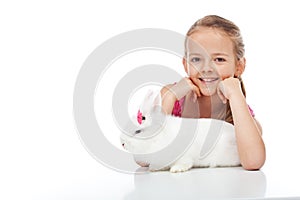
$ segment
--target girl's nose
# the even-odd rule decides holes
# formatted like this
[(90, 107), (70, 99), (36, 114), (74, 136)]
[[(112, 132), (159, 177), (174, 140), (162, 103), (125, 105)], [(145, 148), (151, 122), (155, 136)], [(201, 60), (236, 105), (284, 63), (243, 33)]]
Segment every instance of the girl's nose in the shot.
[(204, 65), (200, 70), (200, 71), (202, 74), (205, 73), (210, 73), (214, 71), (214, 68), (212, 66), (208, 65)]

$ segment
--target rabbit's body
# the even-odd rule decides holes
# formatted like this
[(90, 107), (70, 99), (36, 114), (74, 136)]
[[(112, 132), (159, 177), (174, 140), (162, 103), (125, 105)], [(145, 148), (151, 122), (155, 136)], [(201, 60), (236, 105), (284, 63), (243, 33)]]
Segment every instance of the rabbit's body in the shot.
[[(185, 154), (178, 160), (172, 165), (175, 166), (179, 163), (184, 162), (183, 163), (192, 158), (190, 162), (191, 167), (221, 167), (236, 166), (240, 165), (235, 136), (234, 127), (230, 124), (224, 121), (217, 120), (213, 119), (189, 119), (192, 120), (198, 120), (199, 126), (197, 130), (196, 138), (191, 145)], [(213, 130), (212, 126), (219, 126), (219, 130)], [(175, 167), (171, 167), (171, 172), (177, 169), (172, 169)], [(209, 133), (210, 134), (214, 134), (214, 136), (210, 137)], [(218, 131), (213, 133), (212, 131)]]
[(163, 114), (153, 110), (145, 117), (145, 122), (139, 125), (137, 124), (138, 129), (132, 127), (127, 130), (128, 135), (122, 134), (121, 141), (124, 148), (133, 154), (136, 161), (144, 166), (148, 166), (151, 171), (170, 169), (171, 172), (181, 172), (186, 171), (194, 167), (209, 167), (236, 166), (240, 165), (239, 157), (236, 142), (234, 129), (233, 125), (221, 120), (203, 118), (199, 119), (189, 118), (181, 118)]

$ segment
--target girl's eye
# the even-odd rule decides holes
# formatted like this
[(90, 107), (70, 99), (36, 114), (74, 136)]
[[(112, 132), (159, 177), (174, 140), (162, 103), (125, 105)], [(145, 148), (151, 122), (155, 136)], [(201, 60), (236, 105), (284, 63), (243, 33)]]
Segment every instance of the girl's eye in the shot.
[(192, 59), (191, 57), (191, 62), (200, 62), (201, 59), (198, 57), (193, 57)]
[(227, 61), (223, 58), (219, 57), (214, 59), (216, 60), (214, 61), (219, 62), (223, 62)]

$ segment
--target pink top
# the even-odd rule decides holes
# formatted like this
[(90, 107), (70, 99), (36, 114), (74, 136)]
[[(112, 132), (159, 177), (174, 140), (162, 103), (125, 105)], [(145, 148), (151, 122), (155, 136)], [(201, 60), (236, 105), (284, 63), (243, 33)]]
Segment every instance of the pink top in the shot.
[(174, 104), (173, 110), (172, 111), (172, 115), (174, 116), (181, 117), (183, 109), (183, 105), (185, 100), (185, 97), (181, 98), (180, 100), (176, 100)]
[[(173, 116), (181, 117), (183, 109), (183, 105), (185, 100), (185, 97), (184, 97), (179, 100), (177, 100), (175, 101), (172, 113)], [(253, 111), (248, 104), (248, 107), (249, 111), (253, 118), (255, 115)]]

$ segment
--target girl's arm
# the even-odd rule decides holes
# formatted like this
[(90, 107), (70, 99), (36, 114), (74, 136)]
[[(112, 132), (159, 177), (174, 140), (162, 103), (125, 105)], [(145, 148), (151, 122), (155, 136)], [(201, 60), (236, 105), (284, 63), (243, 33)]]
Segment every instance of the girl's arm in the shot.
[(187, 78), (182, 78), (178, 83), (174, 84), (170, 84), (162, 88), (161, 90), (162, 108), (163, 112), (167, 114), (171, 114), (176, 100), (180, 100), (182, 97), (186, 96), (188, 92), (192, 91), (196, 94), (195, 95), (199, 96), (201, 95), (200, 90), (192, 81), (191, 79), (186, 77)]
[(265, 161), (265, 146), (262, 137), (262, 130), (260, 126), (257, 122), (251, 115), (249, 111), (248, 106), (243, 95), (235, 95), (229, 100), (232, 112), (235, 129), (236, 135), (237, 144), (240, 158), (242, 166), (246, 169), (251, 170), (260, 169), (263, 165)]
[(262, 137), (262, 129), (260, 125), (251, 114), (250, 112), (244, 96), (240, 88), (240, 83), (238, 79), (234, 78), (228, 78), (223, 81), (221, 88), (222, 93), (229, 101), (233, 117), (234, 125), (236, 134), (236, 138), (239, 155), (241, 163), (244, 168), (248, 170), (255, 170), (260, 169), (263, 165), (265, 161), (266, 155), (265, 150), (265, 146)]
[(170, 115), (172, 112), (174, 105), (174, 104), (177, 99), (175, 95), (170, 91), (170, 89), (172, 86), (173, 85), (168, 85), (164, 87), (163, 87), (160, 92), (161, 93), (162, 107), (162, 111), (166, 114)]

